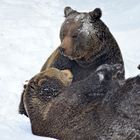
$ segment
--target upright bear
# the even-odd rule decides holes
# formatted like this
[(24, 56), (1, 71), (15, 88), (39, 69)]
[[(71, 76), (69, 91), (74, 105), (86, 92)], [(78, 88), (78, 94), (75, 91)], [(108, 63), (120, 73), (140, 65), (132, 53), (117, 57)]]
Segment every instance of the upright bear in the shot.
[[(101, 18), (102, 14), (101, 10), (98, 8), (90, 12), (78, 12), (69, 7), (66, 7), (64, 11), (65, 16), (65, 20), (61, 27), (60, 33), (60, 37), (61, 43), (60, 45), (49, 58), (44, 65), (41, 70), (42, 71), (49, 67), (54, 67), (60, 69), (70, 69), (74, 77), (73, 78), (73, 82), (81, 80), (87, 77), (96, 70), (97, 67), (103, 64), (114, 64), (119, 63), (123, 65), (123, 61), (122, 56), (120, 50), (116, 41), (110, 32), (108, 28), (103, 22), (100, 18)], [(119, 79), (123, 79), (124, 77), (124, 72), (120, 75)], [(124, 67), (121, 68), (124, 70)]]

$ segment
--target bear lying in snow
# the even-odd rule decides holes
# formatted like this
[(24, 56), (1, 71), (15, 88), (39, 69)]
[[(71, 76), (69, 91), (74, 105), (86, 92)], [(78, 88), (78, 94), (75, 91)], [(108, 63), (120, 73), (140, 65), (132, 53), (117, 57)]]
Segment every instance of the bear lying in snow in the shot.
[[(73, 75), (73, 82), (81, 80), (85, 78), (95, 71), (97, 67), (103, 64), (114, 64), (119, 63), (123, 65), (123, 61), (121, 53), (118, 45), (116, 41), (110, 32), (108, 28), (103, 22), (100, 18), (101, 18), (102, 14), (101, 10), (98, 8), (90, 12), (78, 12), (69, 7), (66, 7), (64, 11), (65, 16), (65, 20), (61, 26), (60, 35), (61, 44), (60, 45), (53, 53), (49, 58), (44, 65), (41, 70), (42, 71), (49, 67), (54, 67), (60, 69), (70, 69)], [(124, 77), (124, 72), (120, 75), (119, 79), (123, 79)], [(122, 68), (124, 71), (124, 66)]]
[[(83, 140), (87, 139), (96, 140), (108, 139), (113, 140), (125, 140), (132, 135), (132, 138), (140, 138), (139, 129), (140, 124), (139, 119), (140, 111), (139, 113), (140, 108), (139, 104), (140, 100), (140, 78), (139, 76), (125, 80), (118, 80), (118, 78), (122, 72), (122, 65), (118, 64), (112, 65), (108, 65), (106, 64), (99, 67), (95, 72), (85, 79), (70, 85), (72, 75), (70, 73), (64, 75), (71, 75), (71, 76), (67, 78), (69, 84), (64, 85), (66, 78), (64, 82), (57, 76), (60, 71), (55, 72), (52, 77), (50, 72), (45, 73), (41, 75), (41, 80), (35, 77), (31, 79), (26, 88), (24, 98), (24, 102), (26, 110), (31, 122), (32, 132), (37, 135), (51, 137), (56, 138), (62, 140)], [(56, 69), (52, 69), (53, 72)], [(67, 85), (67, 89), (63, 89), (66, 87)]]

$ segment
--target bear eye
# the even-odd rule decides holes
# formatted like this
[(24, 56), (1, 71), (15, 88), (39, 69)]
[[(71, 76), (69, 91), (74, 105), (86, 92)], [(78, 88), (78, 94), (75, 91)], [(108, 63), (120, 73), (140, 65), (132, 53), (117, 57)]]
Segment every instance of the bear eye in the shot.
[(78, 37), (78, 34), (76, 33), (72, 35), (72, 38), (75, 39)]
[(77, 38), (77, 35), (73, 35), (72, 38)]

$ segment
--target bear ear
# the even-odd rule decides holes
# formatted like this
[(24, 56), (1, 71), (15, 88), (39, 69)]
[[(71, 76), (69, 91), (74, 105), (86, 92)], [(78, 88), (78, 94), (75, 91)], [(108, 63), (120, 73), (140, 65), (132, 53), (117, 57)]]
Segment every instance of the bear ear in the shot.
[(100, 8), (97, 8), (93, 10), (94, 11), (89, 12), (90, 17), (94, 20), (96, 19), (100, 19), (102, 15), (102, 12)]
[(65, 17), (67, 17), (71, 14), (77, 12), (70, 7), (65, 7), (64, 12)]

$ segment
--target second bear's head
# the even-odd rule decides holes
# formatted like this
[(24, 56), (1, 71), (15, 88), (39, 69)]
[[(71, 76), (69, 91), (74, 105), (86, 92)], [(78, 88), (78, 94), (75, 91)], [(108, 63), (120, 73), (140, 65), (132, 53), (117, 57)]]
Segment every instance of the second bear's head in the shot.
[(106, 39), (106, 35), (107, 35), (109, 31), (105, 24), (100, 20), (100, 19), (102, 15), (101, 9), (97, 8), (90, 12), (78, 12), (74, 10), (70, 7), (66, 7), (64, 10), (65, 18), (65, 20), (61, 27), (60, 34), (61, 43), (59, 48), (61, 53), (66, 56), (70, 59), (73, 60), (83, 59), (88, 60), (91, 56), (98, 55), (98, 54), (103, 48), (102, 49), (103, 45), (102, 44), (104, 43)]

